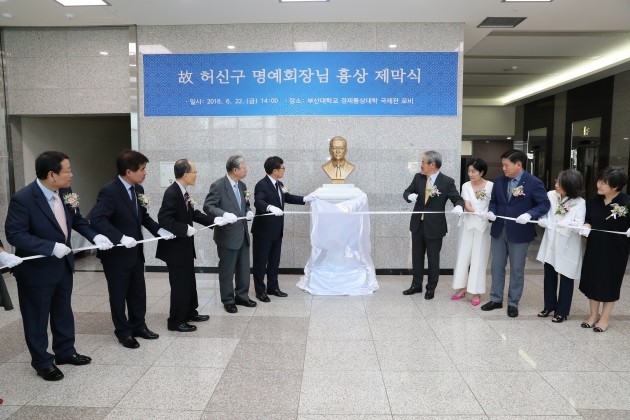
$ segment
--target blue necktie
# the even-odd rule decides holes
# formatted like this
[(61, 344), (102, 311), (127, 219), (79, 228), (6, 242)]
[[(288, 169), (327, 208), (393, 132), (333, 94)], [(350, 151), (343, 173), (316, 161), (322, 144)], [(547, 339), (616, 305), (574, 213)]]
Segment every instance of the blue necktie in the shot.
[(509, 180), (508, 185), (507, 198), (509, 202), (513, 196), (513, 190), (516, 186), (516, 179), (514, 178)]
[(240, 211), (241, 209), (241, 201), (240, 192), (237, 184), (234, 184), (233, 186), (235, 195), (236, 197), (239, 208)]

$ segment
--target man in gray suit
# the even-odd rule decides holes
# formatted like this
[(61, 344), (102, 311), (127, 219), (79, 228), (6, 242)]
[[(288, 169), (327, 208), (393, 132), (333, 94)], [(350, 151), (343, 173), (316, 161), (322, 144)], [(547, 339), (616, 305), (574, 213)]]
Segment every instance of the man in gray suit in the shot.
[[(247, 167), (244, 157), (236, 155), (228, 158), (226, 165), (227, 175), (219, 179), (212, 184), (205, 200), (203, 209), (206, 214), (225, 218), (229, 224), (222, 226), (216, 226), (214, 230), (214, 240), (217, 245), (219, 260), (219, 276), (221, 300), (227, 313), (234, 313), (238, 311), (236, 305), (254, 307), (258, 304), (249, 298), (248, 293), (250, 281), (250, 267), (249, 254), (250, 240), (247, 223), (253, 219), (254, 215), (250, 208), (250, 194), (246, 189), (246, 185), (241, 181), (247, 174)], [(231, 281), (235, 277), (235, 288)]]

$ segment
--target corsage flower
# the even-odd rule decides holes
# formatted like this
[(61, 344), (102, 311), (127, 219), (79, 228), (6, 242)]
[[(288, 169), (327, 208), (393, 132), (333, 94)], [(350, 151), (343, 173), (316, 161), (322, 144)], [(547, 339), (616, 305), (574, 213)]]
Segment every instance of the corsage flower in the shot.
[(187, 200), (186, 199), (187, 203), (188, 204), (192, 207), (190, 208), (195, 208), (196, 204), (197, 204), (195, 200), (191, 197), (189, 196)]
[(244, 194), (246, 202), (249, 203), (250, 198), (251, 194), (249, 191), (245, 191)]
[(440, 195), (441, 193), (436, 186), (433, 186), (430, 191), (430, 197), (435, 197)]
[(67, 193), (63, 195), (63, 201), (66, 206), (70, 209), (75, 211), (76, 213), (76, 210), (79, 206), (79, 198), (78, 194), (74, 193)]
[(524, 187), (521, 185), (512, 189), (512, 194), (514, 197), (525, 196)]
[(566, 215), (570, 208), (569, 204), (565, 201), (566, 202), (559, 202), (555, 212), (554, 214), (563, 216)]
[(136, 194), (137, 198), (141, 206), (146, 208), (150, 204), (150, 200), (149, 197), (144, 194), (138, 193)]
[(617, 203), (612, 203), (611, 206), (612, 207), (611, 211), (611, 215), (610, 215), (605, 219), (607, 220), (612, 217), (614, 220), (618, 217), (625, 217), (628, 213), (628, 208), (625, 206), (621, 206)]
[(487, 193), (486, 193), (485, 189), (480, 189), (482, 190), (475, 191), (475, 196), (477, 200), (485, 200), (489, 198)]
[(281, 188), (282, 193), (288, 193), (288, 188), (283, 185)]

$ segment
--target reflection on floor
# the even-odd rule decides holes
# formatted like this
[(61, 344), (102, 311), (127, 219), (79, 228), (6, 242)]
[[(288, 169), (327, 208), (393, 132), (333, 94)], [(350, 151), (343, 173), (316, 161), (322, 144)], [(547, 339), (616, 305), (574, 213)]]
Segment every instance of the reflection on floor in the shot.
[[(198, 274), (200, 313), (211, 315), (210, 321), (197, 324), (199, 330), (193, 333), (170, 333), (165, 326), (169, 305), (169, 287), (166, 273), (147, 273), (148, 307), (147, 324), (161, 336), (155, 341), (140, 340), (141, 348), (131, 351), (118, 344), (113, 333), (103, 272), (77, 272), (73, 297), (78, 351), (94, 358), (90, 366), (60, 366), (66, 377), (58, 383), (45, 382), (30, 368), (19, 310), (0, 312), (0, 418), (91, 419), (113, 418), (234, 419), (484, 419), (513, 418), (525, 419), (630, 418), (630, 287), (626, 281), (609, 330), (601, 335), (579, 327), (588, 309), (586, 298), (576, 289), (570, 320), (559, 325), (535, 316), (542, 308), (542, 267), (531, 259), (527, 266), (527, 280), (518, 319), (508, 318), (504, 309), (487, 313), (470, 305), (470, 296), (464, 301), (451, 301), (451, 276), (442, 276), (434, 300), (425, 301), (423, 295), (403, 296), (401, 291), (409, 286), (410, 276), (379, 276), (380, 290), (370, 297), (327, 297), (306, 295), (294, 286), (299, 276), (282, 276), (280, 287), (290, 295), (250, 309), (241, 307), (235, 316), (225, 313), (219, 299), (217, 274)], [(97, 261), (92, 257), (79, 260), (79, 270), (101, 269)], [(15, 279), (5, 275), (13, 301), (17, 304)]]

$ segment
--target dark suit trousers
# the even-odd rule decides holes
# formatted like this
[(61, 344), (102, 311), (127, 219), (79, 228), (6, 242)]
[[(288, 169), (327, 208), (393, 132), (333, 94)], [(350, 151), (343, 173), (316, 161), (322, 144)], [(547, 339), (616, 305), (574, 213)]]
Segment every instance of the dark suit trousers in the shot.
[[(139, 258), (135, 265), (131, 268), (121, 267), (117, 265), (111, 264), (104, 265), (104, 272), (107, 280), (112, 318), (115, 329), (115, 335), (120, 339), (131, 336), (133, 332), (146, 328), (145, 318), (146, 308), (146, 288), (144, 276), (144, 264)], [(128, 319), (125, 313), (126, 308), (128, 313)]]
[(412, 232), (412, 266), (413, 278), (411, 286), (422, 290), (425, 253), (428, 259), (428, 281), (426, 286), (426, 290), (435, 290), (439, 279), (440, 261), (440, 253), (442, 245), (442, 238), (434, 239), (429, 239), (425, 238), (423, 226), (424, 221), (421, 221), (419, 230), (415, 233)]
[(170, 315), (168, 319), (168, 326), (173, 327), (185, 322), (193, 316), (197, 315), (198, 300), (194, 265), (194, 261), (191, 260), (189, 264), (181, 265), (167, 264), (169, 272), (169, 281), (171, 289), (170, 300)]
[[(278, 275), (281, 253), (282, 241), (282, 237), (275, 240), (271, 240), (261, 235), (253, 234), (253, 274), (256, 294), (266, 293), (267, 290), (275, 290), (279, 289), (278, 280)], [(267, 277), (267, 286), (265, 289), (264, 279), (266, 273)]]
[(47, 352), (48, 344), (48, 325), (50, 316), (50, 325), (53, 338), (52, 348), (56, 357), (61, 359), (69, 357), (76, 353), (74, 345), (75, 341), (75, 328), (71, 305), (71, 298), (73, 286), (72, 272), (68, 266), (64, 264), (65, 270), (61, 280), (55, 284), (31, 286), (24, 285), (18, 279), (17, 283), (21, 314), (23, 319), (25, 339), (32, 359), (31, 366), (38, 371), (48, 367), (54, 363), (54, 356)]
[(544, 266), (544, 309), (553, 310), (555, 311), (556, 315), (568, 316), (570, 311), (572, 300), (574, 285), (574, 280), (560, 274), (560, 287), (558, 292), (558, 274), (552, 265), (545, 263)]
[[(240, 249), (230, 249), (217, 246), (219, 261), (219, 277), (221, 300), (222, 304), (234, 304), (236, 298), (242, 301), (247, 301), (249, 298), (248, 294), (250, 281), (249, 250), (249, 246), (244, 241)], [(235, 279), (235, 288), (232, 280)]]
[(12, 301), (1, 273), (0, 274), (0, 307), (4, 307), (6, 311), (12, 310), (13, 306)]

